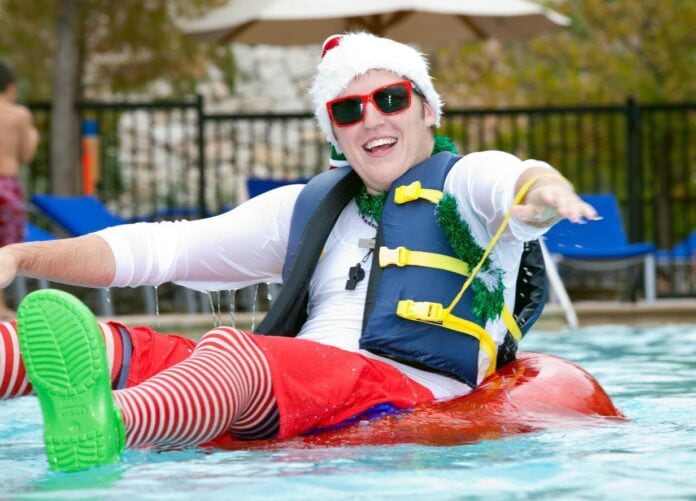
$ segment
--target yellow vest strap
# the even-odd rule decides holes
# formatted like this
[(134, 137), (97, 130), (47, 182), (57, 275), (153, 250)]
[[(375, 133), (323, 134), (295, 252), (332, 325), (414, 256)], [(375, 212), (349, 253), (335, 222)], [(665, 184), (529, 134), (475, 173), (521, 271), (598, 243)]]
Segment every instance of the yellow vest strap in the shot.
[(512, 313), (506, 305), (504, 305), (501, 315), (503, 321), (515, 340), (518, 342), (522, 340), (522, 333), (517, 322), (514, 318)]
[(439, 269), (465, 276), (469, 274), (470, 269), (468, 264), (456, 258), (442, 254), (410, 250), (404, 247), (400, 247), (393, 249), (385, 247), (380, 247), (378, 256), (380, 267), (385, 267), (391, 265), (395, 265), (399, 267), (408, 266), (419, 266), (429, 268)]
[(475, 323), (453, 315), (445, 310), (441, 304), (432, 302), (417, 302), (410, 300), (400, 300), (397, 305), (397, 316), (414, 321), (439, 325), (445, 328), (459, 332), (473, 337), (479, 340), (480, 347), (488, 356), (491, 361), (485, 376), (491, 375), (496, 369), (497, 357), (497, 348), (494, 342), (485, 329)]
[(419, 199), (424, 199), (436, 204), (439, 202), (443, 195), (442, 191), (431, 189), (424, 189), (419, 181), (414, 181), (413, 183), (397, 187), (395, 191), (394, 198), (395, 203), (401, 204), (413, 201)]

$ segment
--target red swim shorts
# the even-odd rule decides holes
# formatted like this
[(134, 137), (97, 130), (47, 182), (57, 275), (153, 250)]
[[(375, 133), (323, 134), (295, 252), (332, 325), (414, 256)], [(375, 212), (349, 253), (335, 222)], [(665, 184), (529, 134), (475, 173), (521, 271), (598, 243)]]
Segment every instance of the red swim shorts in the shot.
[(267, 357), (271, 369), (274, 390), (280, 415), (280, 430), (278, 438), (290, 438), (316, 429), (334, 426), (382, 403), (389, 403), (398, 408), (410, 408), (418, 403), (431, 401), (435, 398), (428, 389), (408, 377), (389, 364), (355, 353), (311, 341), (284, 337), (253, 335), (253, 339)]
[(23, 196), (23, 192), (19, 180), (13, 177), (0, 176), (0, 247), (14, 243), (22, 242), (25, 237), (25, 227), (27, 219)]
[[(280, 430), (278, 438), (289, 438), (320, 428), (332, 427), (380, 404), (389, 403), (397, 408), (408, 409), (419, 403), (432, 401), (434, 397), (428, 389), (406, 376), (389, 364), (355, 353), (311, 341), (293, 338), (249, 334), (268, 359), (280, 418)], [(132, 387), (188, 357), (195, 346), (195, 340), (176, 335), (162, 335), (146, 327), (128, 327), (133, 352), (125, 387)], [(125, 327), (117, 322), (108, 322), (114, 326)]]
[(111, 321), (107, 324), (118, 329), (125, 329), (128, 333), (129, 346), (124, 346), (124, 352), (131, 350), (131, 354), (124, 353), (123, 358), (127, 376), (125, 382), (125, 387), (129, 388), (137, 385), (158, 373), (184, 360), (190, 356), (196, 344), (195, 340), (174, 334), (165, 334), (159, 333), (150, 328), (142, 326), (127, 327), (118, 322)]

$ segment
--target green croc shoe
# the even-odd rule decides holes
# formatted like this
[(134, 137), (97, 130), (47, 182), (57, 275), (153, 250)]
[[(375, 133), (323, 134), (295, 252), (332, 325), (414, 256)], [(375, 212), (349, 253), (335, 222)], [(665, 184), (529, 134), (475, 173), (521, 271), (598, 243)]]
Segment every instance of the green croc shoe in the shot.
[(20, 345), (27, 373), (39, 400), (44, 420), (44, 440), (50, 469), (61, 471), (74, 471), (120, 462), (124, 447), (125, 435), (123, 421), (112, 397), (109, 369), (102, 336), (94, 315), (78, 299), (67, 293), (56, 290), (40, 290), (32, 293), (25, 298), (18, 309), (17, 320)]

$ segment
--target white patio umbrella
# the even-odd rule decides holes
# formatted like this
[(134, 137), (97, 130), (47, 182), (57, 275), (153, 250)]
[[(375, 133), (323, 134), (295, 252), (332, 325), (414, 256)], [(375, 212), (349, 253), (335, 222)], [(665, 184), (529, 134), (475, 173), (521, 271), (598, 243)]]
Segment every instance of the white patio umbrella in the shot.
[(236, 42), (250, 44), (274, 44), (281, 45), (320, 44), (329, 35), (350, 30), (364, 30), (405, 42), (412, 42), (429, 45), (452, 41), (489, 38), (514, 39), (565, 26), (571, 21), (566, 17), (528, 0), (254, 0), (230, 0), (228, 4), (210, 12), (204, 17), (194, 20), (183, 21), (179, 24), (185, 32), (198, 38), (219, 42)]

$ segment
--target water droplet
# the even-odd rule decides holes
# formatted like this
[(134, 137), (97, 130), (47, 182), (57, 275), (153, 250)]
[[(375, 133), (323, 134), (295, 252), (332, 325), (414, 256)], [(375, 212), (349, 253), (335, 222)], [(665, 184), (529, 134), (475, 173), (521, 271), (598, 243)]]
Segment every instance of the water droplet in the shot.
[(252, 309), (251, 328), (251, 332), (255, 332), (256, 322), (256, 313), (258, 296), (259, 286), (257, 283), (256, 285), (252, 286), (254, 287), (253, 292)]
[(153, 286), (154, 292), (154, 307), (156, 318), (157, 328), (161, 330), (160, 315), (159, 305), (158, 294), (158, 286)]
[(236, 327), (236, 290), (227, 290), (228, 294), (229, 308), (230, 315), (231, 327)]
[(217, 316), (219, 324), (217, 325), (222, 325), (222, 309), (221, 305), (222, 301), (221, 290), (220, 292), (219, 290), (214, 292), (215, 301), (217, 308)]
[(218, 327), (222, 324), (218, 315), (212, 293), (209, 291), (207, 292), (206, 292), (209, 302), (209, 304), (213, 318), (213, 322), (215, 327)]

